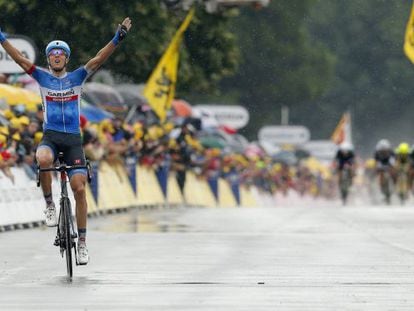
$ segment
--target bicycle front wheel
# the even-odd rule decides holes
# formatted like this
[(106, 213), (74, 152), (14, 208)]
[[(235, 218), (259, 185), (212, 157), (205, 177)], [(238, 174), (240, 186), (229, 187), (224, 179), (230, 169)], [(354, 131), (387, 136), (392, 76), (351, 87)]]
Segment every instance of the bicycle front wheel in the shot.
[(73, 275), (73, 269), (72, 250), (73, 244), (71, 232), (71, 207), (70, 202), (68, 198), (67, 198), (63, 200), (63, 211), (64, 221), (65, 246), (65, 253), (67, 269), (67, 275), (69, 279), (71, 279)]

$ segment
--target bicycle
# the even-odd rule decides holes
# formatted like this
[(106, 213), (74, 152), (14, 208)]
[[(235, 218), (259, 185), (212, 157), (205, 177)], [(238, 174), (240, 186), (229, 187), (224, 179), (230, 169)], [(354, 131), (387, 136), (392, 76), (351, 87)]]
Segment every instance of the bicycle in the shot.
[(346, 164), (342, 170), (339, 180), (339, 187), (341, 196), (342, 204), (346, 205), (349, 193), (350, 188), (352, 185), (352, 170), (350, 166)]
[(408, 199), (409, 187), (409, 165), (407, 164), (401, 164), (398, 166), (397, 173), (397, 181), (396, 185), (398, 196), (399, 196), (401, 205), (404, 205), (405, 201)]
[[(393, 182), (391, 172), (390, 173), (391, 168), (386, 166), (380, 172), (380, 185), (381, 193), (384, 195), (386, 204), (389, 205), (391, 204), (392, 184)], [(382, 178), (381, 176), (382, 173)]]
[(69, 166), (64, 163), (63, 158), (63, 153), (60, 152), (58, 156), (59, 164), (58, 166), (47, 168), (42, 168), (38, 167), (37, 172), (37, 186), (40, 187), (40, 172), (49, 172), (54, 171), (60, 173), (60, 181), (61, 187), (59, 219), (58, 218), (57, 232), (54, 245), (60, 247), (60, 252), (63, 259), (64, 253), (66, 256), (67, 277), (71, 282), (73, 275), (72, 247), (74, 251), (76, 265), (79, 265), (77, 258), (76, 240), (78, 236), (75, 227), (73, 220), (74, 217), (72, 213), (71, 204), (68, 194), (67, 187), (68, 171), (75, 169), (87, 169), (87, 177), (89, 184), (91, 180), (90, 167), (88, 160), (85, 165), (77, 165)]
[(338, 171), (339, 176), (338, 183), (339, 191), (341, 195), (341, 197), (342, 205), (346, 205), (347, 201), (348, 201), (349, 191), (352, 185), (353, 172), (352, 169), (351, 165), (349, 163), (345, 163), (341, 170)]

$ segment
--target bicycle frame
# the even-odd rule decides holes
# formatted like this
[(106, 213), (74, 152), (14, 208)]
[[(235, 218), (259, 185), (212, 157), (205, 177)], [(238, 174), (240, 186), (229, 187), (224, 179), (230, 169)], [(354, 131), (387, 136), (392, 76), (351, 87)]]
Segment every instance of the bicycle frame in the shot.
[(72, 258), (72, 248), (74, 248), (76, 266), (78, 265), (76, 243), (77, 234), (75, 230), (72, 211), (67, 186), (68, 177), (67, 172), (74, 169), (87, 169), (88, 183), (91, 179), (89, 162), (83, 166), (68, 166), (62, 161), (63, 154), (59, 154), (59, 159), (60, 165), (55, 167), (47, 168), (42, 169), (38, 167), (37, 176), (37, 185), (40, 186), (40, 173), (45, 172), (56, 171), (60, 173), (61, 194), (60, 199), (60, 209), (57, 230), (57, 234), (55, 240), (54, 245), (59, 246), (62, 258), (65, 251), (66, 252), (67, 274), (70, 281), (73, 275)]
[[(61, 193), (60, 204), (60, 209), (58, 225), (57, 230), (57, 237), (61, 237), (59, 238), (67, 240), (63, 243), (60, 243), (60, 250), (62, 257), (65, 250), (65, 244), (66, 242), (74, 243), (74, 241), (77, 237), (73, 221), (73, 216), (70, 201), (68, 194), (67, 187), (67, 174), (65, 170), (60, 172)], [(77, 251), (75, 246), (75, 253), (76, 265), (78, 265), (77, 258)], [(67, 239), (65, 231), (69, 232), (70, 238), (71, 239)], [(66, 222), (69, 226), (69, 230), (66, 230)], [(63, 232), (61, 232), (61, 228), (64, 228)], [(71, 244), (71, 248), (74, 246)]]
[(405, 163), (407, 164), (400, 164), (400, 165), (397, 170), (397, 178), (396, 187), (397, 193), (400, 199), (402, 205), (408, 199), (409, 189), (409, 179), (410, 169), (409, 164)]
[(392, 183), (391, 167), (387, 166), (380, 171), (380, 189), (385, 198), (386, 203), (389, 204), (391, 203)]
[[(69, 200), (70, 203), (70, 200), (68, 195), (67, 186), (67, 176), (66, 171), (62, 171), (60, 174), (61, 180), (61, 205), (60, 205), (62, 208), (63, 204), (63, 200)], [(73, 218), (72, 209), (69, 210), (71, 216), (69, 220), (69, 222), (71, 226), (72, 233), (74, 233), (75, 232), (74, 227)]]
[(339, 184), (339, 188), (341, 196), (342, 203), (345, 205), (348, 197), (350, 188), (352, 185), (352, 168), (349, 164), (345, 165), (340, 173)]

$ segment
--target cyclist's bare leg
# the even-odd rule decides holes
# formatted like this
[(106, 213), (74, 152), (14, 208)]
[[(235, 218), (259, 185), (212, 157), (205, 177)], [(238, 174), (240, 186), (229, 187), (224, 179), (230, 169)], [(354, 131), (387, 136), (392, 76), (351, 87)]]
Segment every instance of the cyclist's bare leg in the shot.
[(76, 214), (78, 233), (78, 241), (77, 245), (78, 253), (78, 260), (79, 264), (84, 265), (88, 264), (89, 258), (88, 251), (86, 245), (86, 237), (87, 215), (87, 205), (85, 188), (86, 182), (86, 176), (80, 173), (77, 174), (75, 173), (70, 180), (71, 187), (76, 201)]
[(379, 180), (379, 184), (381, 188), (383, 187), (384, 183), (384, 173), (381, 169), (381, 171), (379, 171), (378, 176)]
[[(44, 146), (40, 146), (37, 150), (36, 152), (36, 156), (37, 162), (41, 169), (42, 168), (48, 168), (52, 166), (53, 165), (54, 157), (53, 153), (50, 148)], [(52, 173), (50, 172), (43, 172), (41, 173), (40, 174), (40, 182), (43, 193), (45, 195), (51, 194), (52, 190), (51, 188), (52, 180)]]
[(338, 183), (339, 185), (342, 178), (342, 170), (340, 169), (338, 169), (337, 173), (338, 171)]
[(397, 181), (398, 176), (398, 172), (396, 168), (391, 166), (390, 169), (390, 174), (392, 179), (394, 183), (394, 185)]
[(87, 205), (85, 188), (86, 182), (87, 177), (83, 174), (74, 174), (70, 180), (71, 187), (74, 194), (75, 199), (76, 203), (76, 209), (77, 227), (86, 229), (87, 225)]
[(412, 191), (413, 183), (413, 178), (414, 174), (413, 167), (411, 166), (409, 166), (408, 171), (408, 190), (411, 191)]

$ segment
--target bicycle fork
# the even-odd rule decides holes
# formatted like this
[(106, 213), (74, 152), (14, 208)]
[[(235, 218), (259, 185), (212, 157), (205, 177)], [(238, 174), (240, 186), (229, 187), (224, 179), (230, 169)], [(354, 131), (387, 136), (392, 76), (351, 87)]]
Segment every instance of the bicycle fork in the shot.
[[(65, 248), (65, 232), (64, 228), (65, 226), (64, 222), (65, 212), (65, 207), (64, 201), (68, 202), (67, 203), (66, 208), (72, 209), (71, 208), (70, 202), (68, 197), (63, 196), (60, 200), (60, 207), (58, 223), (57, 229), (57, 233), (55, 238), (54, 245), (60, 247), (60, 252), (63, 259)], [(71, 235), (71, 248), (73, 247), (75, 251), (75, 255), (76, 265), (78, 265), (77, 254), (77, 250), (75, 240), (77, 238), (77, 234), (74, 227), (72, 212), (73, 211), (69, 210), (69, 216), (67, 220), (69, 222)]]

